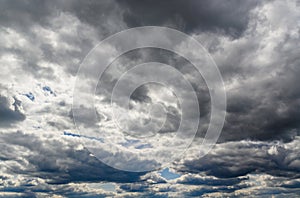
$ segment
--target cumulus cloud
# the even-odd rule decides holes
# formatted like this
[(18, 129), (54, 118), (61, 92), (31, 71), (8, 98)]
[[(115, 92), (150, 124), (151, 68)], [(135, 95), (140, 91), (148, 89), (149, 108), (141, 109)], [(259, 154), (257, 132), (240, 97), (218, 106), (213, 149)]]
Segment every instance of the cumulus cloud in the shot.
[[(232, 0), (224, 2), (214, 1), (165, 1), (161, 2), (145, 1), (60, 1), (42, 2), (34, 1), (0, 1), (0, 62), (1, 66), (0, 79), (0, 196), (6, 197), (61, 196), (73, 197), (84, 196), (149, 196), (168, 197), (201, 196), (205, 197), (266, 196), (276, 194), (280, 196), (297, 196), (299, 192), (299, 98), (298, 78), (299, 72), (299, 50), (300, 18), (298, 1), (238, 1)], [(110, 35), (124, 29), (142, 25), (162, 25), (184, 31), (200, 41), (209, 52), (219, 67), (224, 80), (228, 101), (226, 122), (218, 144), (204, 158), (198, 158), (198, 147), (208, 127), (211, 105), (208, 89), (203, 78), (185, 58), (166, 50), (150, 48), (133, 50), (113, 61), (100, 80), (95, 97), (96, 119), (89, 114), (90, 108), (80, 108), (79, 113), (82, 123), (75, 123), (87, 128), (93, 126), (95, 130), (88, 134), (81, 134), (77, 131), (72, 119), (72, 102), (73, 90), (79, 65), (88, 52), (101, 40)], [(124, 72), (139, 64), (150, 61), (169, 64), (182, 73), (191, 84), (198, 98), (201, 119), (196, 140), (182, 158), (169, 165), (179, 178), (168, 180), (158, 171), (136, 173), (117, 170), (100, 161), (79, 143), (91, 143), (100, 146), (103, 159), (115, 163), (126, 162), (132, 170), (154, 165), (159, 165), (172, 154), (181, 152), (181, 144), (186, 143), (184, 138), (172, 140), (181, 120), (181, 105), (175, 93), (160, 85), (154, 84), (146, 84), (135, 89), (130, 96), (128, 115), (141, 119), (146, 123), (149, 121), (148, 106), (159, 103), (166, 111), (166, 118), (157, 139), (146, 138), (138, 139), (125, 135), (115, 126), (111, 112), (110, 99), (113, 88)], [(88, 91), (91, 84), (96, 82), (94, 67), (85, 74), (92, 76), (80, 82), (84, 91)], [(133, 82), (145, 76), (137, 72), (128, 82)], [(156, 77), (167, 79), (168, 75), (157, 73)], [(187, 123), (193, 123), (198, 117), (192, 116)], [(156, 115), (153, 119), (160, 123), (162, 117)], [(183, 45), (187, 54), (194, 51)], [(188, 96), (186, 90), (179, 86), (178, 89)], [(165, 145), (171, 146), (169, 150), (160, 150)], [(124, 94), (131, 86), (124, 86)], [(136, 124), (134, 120), (126, 124)], [(117, 143), (112, 147), (111, 142)]]
[(144, 25), (160, 25), (174, 27), (183, 31), (191, 32), (206, 31), (214, 31), (228, 34), (232, 36), (240, 36), (247, 27), (249, 12), (260, 3), (257, 1), (251, 1), (241, 2), (232, 0), (221, 3), (217, 1), (198, 1), (190, 0), (185, 2), (179, 1), (170, 1), (158, 2), (146, 1), (142, 2), (138, 1), (118, 1), (128, 9), (124, 14), (124, 21), (132, 27)]
[[(25, 134), (20, 131), (17, 132), (1, 133), (1, 172), (3, 173), (2, 182), (2, 191), (8, 191), (10, 187), (9, 183), (14, 181), (14, 178), (11, 178), (10, 175), (16, 175), (25, 176), (20, 178), (21, 185), (26, 185), (27, 182), (33, 179), (46, 184), (44, 185), (57, 184), (65, 184), (75, 182), (93, 182), (102, 181), (127, 182), (138, 181), (140, 177), (143, 173), (131, 173), (114, 169), (102, 163), (97, 159), (88, 151), (71, 138), (64, 138), (63, 136), (55, 137), (51, 136), (45, 137), (39, 137), (33, 134)], [(22, 188), (18, 183), (15, 187)]]
[(1, 121), (0, 119), (1, 126), (8, 126), (14, 123), (15, 122), (17, 122), (25, 120), (26, 117), (22, 111), (21, 101), (16, 98), (9, 99), (5, 97), (0, 95), (0, 111)]
[[(297, 44), (299, 40), (299, 24), (295, 21), (299, 21), (299, 14), (296, 2), (291, 2), (286, 4), (276, 1), (274, 2), (266, 2), (262, 5), (254, 9), (250, 12), (249, 23), (242, 37), (233, 40), (225, 36), (220, 36), (214, 33), (200, 34), (196, 36), (199, 41), (201, 41), (210, 52), (220, 69), (225, 82), (228, 103), (227, 110), (227, 117), (221, 140), (230, 140), (251, 139), (262, 140), (279, 139), (290, 142), (297, 133), (299, 128), (298, 111), (298, 89), (296, 85), (299, 61), (296, 54), (300, 54)], [(285, 10), (289, 10), (289, 16), (280, 11), (279, 7)]]
[[(222, 178), (226, 178), (244, 176), (250, 173), (258, 174), (263, 172), (271, 175), (278, 176), (298, 177), (299, 168), (293, 164), (297, 164), (299, 159), (298, 155), (297, 146), (295, 146), (299, 140), (299, 137), (292, 142), (286, 144), (278, 142), (254, 142), (248, 141), (230, 142), (219, 144), (206, 156), (200, 159), (191, 159), (187, 158), (183, 163), (184, 164), (183, 170), (186, 168), (191, 171), (200, 172), (206, 172), (206, 174)], [(191, 166), (191, 169), (187, 168)]]

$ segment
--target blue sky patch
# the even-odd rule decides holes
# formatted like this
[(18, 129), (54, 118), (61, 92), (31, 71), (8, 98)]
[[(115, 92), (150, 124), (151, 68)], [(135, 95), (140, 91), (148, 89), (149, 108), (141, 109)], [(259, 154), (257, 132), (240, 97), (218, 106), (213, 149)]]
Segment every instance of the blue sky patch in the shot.
[(66, 131), (65, 132), (64, 130), (63, 135), (68, 136), (76, 137), (80, 137), (89, 139), (99, 141), (103, 143), (104, 143), (104, 142), (103, 138), (99, 138), (87, 136), (78, 134), (71, 133)]
[(159, 172), (161, 176), (167, 180), (170, 180), (178, 178), (182, 175), (175, 173), (174, 173), (169, 170), (169, 168), (167, 168), (163, 169), (163, 170)]
[(35, 99), (35, 96), (30, 92), (28, 93), (22, 95), (24, 95), (32, 101), (36, 100)]

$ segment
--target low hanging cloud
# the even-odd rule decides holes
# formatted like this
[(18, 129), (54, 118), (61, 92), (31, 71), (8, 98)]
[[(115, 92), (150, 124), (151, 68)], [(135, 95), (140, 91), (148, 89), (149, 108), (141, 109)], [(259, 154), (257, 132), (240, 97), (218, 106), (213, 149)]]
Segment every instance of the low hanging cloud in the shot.
[(1, 134), (1, 146), (3, 150), (1, 160), (3, 174), (19, 174), (26, 175), (33, 178), (40, 178), (49, 184), (63, 184), (71, 182), (82, 182), (87, 181), (92, 182), (100, 181), (127, 182), (138, 181), (143, 173), (132, 173), (114, 169), (102, 163), (96, 158), (86, 149), (80, 145), (76, 144), (76, 137), (72, 138), (66, 138), (62, 136), (56, 138), (51, 136), (39, 137), (35, 135), (34, 135), (19, 131)]
[[(138, 196), (179, 197), (192, 196), (215, 197), (263, 196), (296, 197), (300, 194), (299, 123), (299, 94), (298, 77), (300, 73), (299, 43), (300, 39), (299, 1), (243, 1), (230, 0), (225, 2), (215, 1), (86, 1), (53, 1), (49, 2), (29, 1), (4, 1), (0, 3), (0, 142), (0, 197), (13, 197), (64, 196), (68, 197), (89, 196)], [(143, 25), (159, 25), (176, 28), (192, 36), (199, 41), (209, 52), (219, 68), (223, 78), (227, 95), (227, 113), (225, 125), (217, 145), (204, 158), (198, 158), (198, 147), (207, 129), (210, 118), (210, 96), (204, 80), (188, 61), (176, 54), (165, 50), (151, 48), (134, 50), (121, 56), (110, 65), (99, 82), (103, 87), (96, 89), (95, 104), (98, 119), (94, 120), (81, 111), (83, 126), (99, 126), (103, 155), (112, 161), (120, 159), (132, 160), (132, 167), (137, 168), (150, 164), (150, 160), (118, 152), (105, 144), (107, 140), (115, 140), (120, 148), (128, 150), (132, 148), (137, 152), (155, 149), (159, 150), (161, 145), (175, 145), (181, 142), (171, 142), (167, 137), (174, 134), (180, 122), (181, 110), (177, 100), (167, 89), (149, 84), (139, 87), (132, 93), (130, 103), (132, 112), (139, 117), (145, 116), (139, 106), (151, 105), (159, 101), (167, 111), (167, 119), (160, 132), (161, 138), (156, 142), (146, 143), (142, 141), (123, 137), (112, 123), (112, 118), (109, 113), (110, 94), (119, 77), (126, 71), (136, 65), (150, 61), (168, 64), (180, 71), (190, 82), (198, 97), (201, 119), (197, 136), (192, 145), (181, 158), (170, 165), (170, 170), (178, 174), (178, 178), (168, 180), (162, 176), (160, 169), (151, 172), (133, 173), (115, 169), (100, 161), (80, 144), (93, 138), (77, 132), (71, 117), (73, 88), (79, 66), (84, 57), (99, 41), (119, 31)], [(166, 158), (167, 154), (162, 152), (155, 156), (157, 160)], [(87, 87), (92, 79), (87, 79), (81, 84)], [(186, 48), (188, 54), (194, 50)], [(188, 122), (193, 122), (195, 118), (191, 118)], [(135, 76), (132, 81), (142, 76)]]
[(249, 12), (261, 3), (258, 1), (250, 1), (242, 2), (234, 0), (231, 0), (221, 3), (217, 1), (196, 1), (190, 0), (183, 2), (179, 0), (173, 1), (154, 2), (149, 0), (141, 2), (137, 0), (135, 1), (118, 1), (120, 4), (125, 6), (126, 10), (124, 13), (124, 20), (128, 25), (129, 27), (133, 27), (147, 25), (167, 26), (176, 28), (189, 33), (210, 31), (224, 33), (234, 37), (240, 36), (247, 28), (249, 17)]
[(250, 174), (257, 174), (264, 173), (275, 176), (284, 176), (289, 178), (299, 177), (299, 169), (298, 165), (300, 159), (297, 145), (299, 141), (299, 137), (290, 143), (274, 142), (245, 141), (235, 142), (230, 142), (218, 144), (214, 150), (204, 157), (200, 159), (194, 158), (192, 159), (188, 157), (180, 162), (183, 164), (181, 170), (184, 171), (196, 173), (203, 173), (220, 178), (233, 178), (243, 176)]
[[(223, 138), (230, 140), (247, 139), (265, 140), (278, 139), (286, 141), (291, 141), (294, 136), (298, 134), (299, 128), (298, 110), (299, 106), (297, 79), (299, 72), (299, 48), (297, 44), (299, 40), (299, 25), (297, 22), (300, 16), (297, 7), (296, 1), (285, 4), (277, 2), (267, 3), (261, 7), (256, 8), (250, 16), (250, 23), (243, 37), (231, 42), (226, 38), (222, 37), (217, 39), (219, 43), (215, 48), (220, 49), (211, 53), (222, 72), (226, 84), (228, 101), (227, 112), (227, 121), (224, 128)], [(290, 15), (286, 15), (277, 8), (283, 6), (285, 10), (290, 10)], [(205, 37), (199, 36), (200, 41)]]

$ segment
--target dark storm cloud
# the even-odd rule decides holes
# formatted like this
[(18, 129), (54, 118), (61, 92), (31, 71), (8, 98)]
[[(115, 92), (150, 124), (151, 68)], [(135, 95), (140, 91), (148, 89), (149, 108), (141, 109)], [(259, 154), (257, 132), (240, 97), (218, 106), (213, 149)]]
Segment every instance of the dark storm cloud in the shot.
[[(255, 46), (249, 39), (250, 44), (239, 46), (227, 55), (230, 57), (224, 62), (218, 62), (226, 81), (229, 82), (233, 79), (242, 82), (234, 89), (227, 91), (227, 114), (226, 121), (222, 136), (226, 140), (237, 140), (244, 139), (267, 140), (278, 139), (286, 141), (291, 141), (295, 136), (299, 134), (300, 122), (300, 104), (299, 99), (300, 95), (299, 82), (300, 69), (299, 48), (297, 44), (300, 40), (299, 37), (290, 38), (289, 32), (286, 32), (283, 41), (277, 42), (273, 41), (275, 46), (273, 52), (272, 59), (269, 64), (265, 65), (254, 60), (249, 62), (249, 57), (265, 53), (257, 48), (262, 44), (257, 41), (264, 38), (256, 38), (256, 42)], [(282, 50), (288, 45), (288, 49)]]
[[(77, 150), (75, 149), (76, 145), (75, 144), (57, 140), (51, 138), (46, 141), (42, 140), (34, 135), (27, 135), (19, 131), (18, 132), (12, 133), (0, 134), (2, 143), (0, 145), (2, 150), (1, 155), (3, 162), (16, 161), (15, 165), (11, 165), (8, 173), (13, 174), (22, 174), (33, 177), (45, 179), (50, 184), (63, 184), (71, 182), (96, 181), (132, 182), (134, 181), (138, 181), (140, 176), (145, 173), (133, 173), (114, 169), (104, 164), (90, 154), (87, 149)], [(30, 155), (26, 156), (28, 152)]]
[[(56, 134), (48, 128), (43, 131), (37, 130), (35, 135), (8, 131), (4, 128), (20, 123), (24, 126), (27, 120), (36, 121), (37, 117), (50, 116), (54, 118), (58, 111), (53, 111), (55, 108), (43, 108), (42, 104), (36, 116), (31, 103), (27, 107), (33, 111), (28, 120), (21, 110), (21, 100), (0, 96), (0, 125), (4, 131), (0, 135), (0, 192), (21, 192), (23, 197), (33, 197), (38, 193), (55, 194), (73, 197), (84, 196), (105, 196), (105, 194), (80, 193), (72, 183), (109, 182), (117, 182), (121, 192), (138, 193), (142, 196), (155, 196), (168, 197), (170, 193), (183, 191), (182, 196), (200, 196), (220, 192), (233, 197), (240, 195), (235, 193), (242, 189), (247, 190), (254, 184), (253, 196), (290, 193), (299, 194), (300, 163), (299, 142), (300, 117), (299, 58), (299, 27), (295, 24), (300, 18), (291, 18), (297, 11), (283, 7), (287, 2), (257, 10), (252, 14), (253, 9), (268, 2), (230, 0), (226, 1), (193, 0), (183, 1), (88, 1), (0, 1), (0, 19), (2, 36), (0, 53), (15, 55), (21, 62), (20, 67), (10, 72), (12, 79), (20, 79), (21, 73), (32, 74), (37, 82), (42, 78), (47, 81), (56, 80), (62, 76), (54, 76), (57, 69), (62, 67), (67, 74), (75, 75), (80, 61), (96, 43), (107, 36), (129, 27), (144, 25), (161, 25), (178, 28), (197, 37), (205, 35), (204, 42), (211, 40), (211, 44), (207, 46), (220, 69), (226, 85), (230, 85), (227, 91), (228, 100), (226, 123), (219, 144), (206, 157), (199, 159), (195, 156), (182, 160), (175, 169), (184, 175), (176, 184), (168, 186), (163, 182), (151, 185), (139, 177), (146, 173), (131, 173), (114, 169), (100, 162), (85, 149), (73, 142), (74, 137), (66, 137), (62, 135), (58, 138), (51, 135), (47, 138), (41, 136), (47, 133)], [(144, 49), (130, 52), (116, 60), (122, 67), (112, 65), (103, 78), (104, 92), (110, 92), (117, 81), (119, 69), (128, 69), (140, 63), (155, 61), (172, 65), (181, 72), (193, 77), (191, 83), (199, 98), (202, 123), (200, 123), (199, 136), (205, 134), (210, 114), (210, 97), (206, 86), (201, 76), (185, 59), (164, 50)], [(167, 121), (160, 132), (165, 133), (176, 130), (180, 121), (180, 111), (170, 106), (165, 106), (168, 110)], [(150, 89), (144, 87), (136, 90), (131, 97), (132, 101), (138, 103), (149, 103), (153, 101), (149, 95)], [(90, 125), (100, 120), (91, 120), (83, 109), (80, 115), (83, 124)], [(55, 122), (46, 120), (53, 128), (63, 131), (68, 124), (56, 126)], [(58, 120), (69, 122), (68, 108)], [(52, 67), (40, 67), (39, 61), (56, 64)], [(19, 36), (27, 41), (24, 46), (18, 46)], [(57, 84), (68, 84), (70, 79), (60, 79)], [(258, 185), (260, 175), (263, 183), (271, 182), (269, 186)], [(34, 180), (46, 182), (36, 186)], [(277, 138), (285, 142), (269, 142)], [(266, 141), (262, 142), (248, 141), (248, 139)], [(16, 80), (8, 83), (15, 84), (21, 82)], [(283, 31), (285, 35), (283, 39), (279, 36)], [(9, 65), (0, 65), (5, 70)], [(157, 190), (164, 194), (156, 195)], [(28, 128), (33, 128), (29, 121)], [(254, 181), (250, 181), (254, 174)], [(47, 100), (51, 105), (51, 99)], [(13, 72), (23, 70), (19, 73)]]
[[(50, 25), (48, 21), (49, 17), (53, 17), (58, 16), (61, 12), (71, 13), (78, 17), (82, 21), (90, 24), (100, 29), (105, 27), (105, 29), (101, 29), (101, 35), (106, 35), (112, 31), (117, 31), (106, 22), (109, 21), (114, 21), (115, 25), (118, 26), (118, 21), (116, 21), (119, 10), (119, 6), (112, 1), (107, 0), (99, 1), (94, 1), (83, 2), (79, 0), (69, 1), (51, 1), (53, 2), (33, 0), (29, 1), (3, 0), (5, 1), (1, 1), (0, 14), (0, 21), (2, 25), (15, 28), (19, 30), (28, 30), (33, 25), (40, 24), (44, 26)], [(103, 25), (107, 25), (106, 27)]]
[[(179, 1), (166, 1), (154, 3), (149, 1), (120, 1), (118, 5), (107, 1), (95, 2), (81, 2), (75, 1), (69, 2), (43, 3), (39, 2), (1, 1), (2, 10), (0, 19), (3, 26), (11, 27), (19, 31), (35, 44), (35, 37), (29, 29), (33, 26), (39, 24), (56, 32), (55, 27), (49, 23), (49, 19), (55, 17), (64, 12), (73, 14), (82, 22), (89, 24), (97, 29), (99, 34), (106, 35), (121, 29), (122, 24), (113, 27), (106, 24), (117, 23), (122, 19), (121, 15), (125, 12), (123, 16), (128, 26), (132, 27), (138, 25), (161, 25), (169, 23), (185, 31), (198, 33), (204, 31), (224, 31), (229, 34), (240, 35), (248, 25), (249, 11), (258, 6), (258, 2), (248, 1), (244, 2), (236, 1), (219, 2), (215, 1), (189, 1), (185, 2)], [(248, 85), (235, 93), (228, 92), (228, 111), (227, 118), (221, 141), (245, 139), (249, 138), (262, 140), (275, 139), (291, 140), (299, 127), (299, 107), (298, 96), (300, 92), (297, 85), (298, 67), (297, 49), (284, 50), (285, 43), (297, 43), (298, 40), (287, 35), (285, 40), (274, 49), (284, 62), (279, 63), (285, 66), (268, 82), (254, 86)], [(86, 44), (85, 40), (78, 33), (78, 39), (62, 35), (62, 39), (78, 48), (82, 48), (79, 52), (64, 50), (60, 51), (41, 41), (38, 47), (42, 52), (42, 56), (36, 56), (32, 53), (25, 53), (28, 49), (3, 49), (18, 55), (22, 59), (26, 61), (22, 68), (33, 74), (38, 78), (42, 77), (51, 79), (54, 72), (52, 68), (41, 68), (36, 63), (41, 60), (52, 61), (66, 67), (67, 71), (75, 74), (78, 67), (78, 62), (68, 61), (75, 57), (83, 58), (93, 44)], [(243, 78), (255, 75), (261, 71), (254, 67), (255, 63), (244, 65), (246, 56), (259, 49), (259, 44), (263, 38), (254, 38), (249, 42), (239, 46), (227, 56), (225, 61), (217, 62), (226, 82), (237, 76)], [(147, 52), (151, 55), (138, 56), (142, 54), (135, 53), (128, 59), (133, 60), (140, 58), (136, 63), (140, 63), (148, 61), (155, 61), (167, 63), (174, 62), (176, 68), (183, 72), (188, 69), (187, 63), (179, 58), (170, 60), (170, 53), (159, 51), (158, 53)], [(203, 121), (202, 126), (208, 123), (210, 102), (206, 86), (198, 86), (203, 82), (192, 82), (200, 100), (201, 117)], [(111, 88), (117, 80), (108, 77), (106, 85)], [(133, 99), (141, 99), (145, 96), (133, 95)], [(175, 126), (178, 120), (171, 116)], [(203, 135), (207, 126), (198, 133)], [(213, 51), (223, 50), (221, 46)], [(268, 71), (263, 71), (268, 74), (273, 68)], [(119, 8), (124, 12), (117, 12)], [(111, 11), (107, 16), (107, 10)], [(221, 45), (217, 42), (213, 45)], [(278, 111), (283, 108), (284, 112)]]
[[(21, 105), (21, 101), (14, 97), (13, 100), (13, 101), (10, 105), (10, 101), (5, 97), (0, 95), (0, 127), (4, 127), (9, 126), (14, 123), (17, 122), (19, 122), (25, 120), (26, 116), (20, 111)], [(12, 106), (14, 107), (11, 107)]]
[[(40, 67), (39, 61), (48, 61), (63, 66), (67, 72), (76, 75), (80, 59), (81, 61), (88, 52), (96, 43), (104, 38), (125, 28), (121, 14), (122, 12), (117, 4), (112, 1), (62, 1), (54, 1), (50, 2), (46, 1), (7, 1), (5, 0), (0, 2), (0, 22), (2, 27), (1, 31), (6, 31), (6, 28), (10, 28), (18, 33), (29, 42), (26, 46), (15, 46), (7, 48), (1, 46), (0, 51), (9, 52), (17, 55), (24, 63), (22, 69), (32, 74), (37, 78), (54, 78), (53, 69)], [(60, 40), (60, 46), (53, 46), (53, 41), (47, 42), (47, 37), (52, 39), (51, 31), (59, 34), (56, 39)], [(65, 23), (65, 19), (53, 21), (56, 18), (64, 17), (64, 15), (75, 20), (69, 23)], [(75, 47), (72, 49), (59, 49), (62, 43)], [(58, 33), (62, 29), (67, 31), (72, 30), (70, 33)], [(41, 33), (40, 27), (49, 32)], [(39, 50), (34, 51), (29, 50), (35, 47)], [(77, 28), (71, 27), (78, 22)], [(95, 31), (92, 36), (90, 28)], [(43, 39), (40, 35), (45, 36)]]
[(298, 164), (300, 159), (297, 145), (300, 139), (298, 139), (287, 145), (277, 143), (253, 142), (248, 141), (234, 142), (230, 142), (218, 144), (214, 150), (202, 158), (201, 159), (183, 160), (183, 166), (181, 170), (184, 171), (196, 173), (204, 172), (209, 175), (215, 176), (219, 178), (233, 178), (250, 174), (259, 174), (264, 173), (275, 176), (290, 178), (298, 178), (300, 177)]
[(148, 88), (145, 86), (141, 86), (139, 87), (131, 94), (130, 99), (135, 101), (138, 102), (151, 102), (151, 98), (147, 95), (148, 93)]
[(156, 1), (147, 0), (145, 1), (133, 0), (124, 1), (120, 0), (117, 2), (126, 7), (126, 11), (124, 14), (124, 19), (127, 23), (129, 27), (133, 27), (145, 25), (155, 25), (159, 26), (163, 25), (176, 28), (186, 32), (215, 31), (228, 34), (235, 37), (241, 35), (247, 27), (248, 23), (248, 17), (249, 11), (259, 4), (259, 1), (240, 1), (236, 0), (224, 1), (212, 0), (199, 1), (195, 0), (181, 1), (182, 0)]

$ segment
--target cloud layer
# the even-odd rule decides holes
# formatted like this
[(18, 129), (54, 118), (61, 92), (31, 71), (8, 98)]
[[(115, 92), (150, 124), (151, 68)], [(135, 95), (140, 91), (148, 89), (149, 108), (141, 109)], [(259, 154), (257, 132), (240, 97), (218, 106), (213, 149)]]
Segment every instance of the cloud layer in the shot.
[[(300, 183), (299, 122), (300, 92), (298, 82), (300, 59), (300, 14), (298, 1), (240, 1), (230, 0), (225, 2), (213, 1), (165, 1), (161, 2), (145, 1), (55, 1), (41, 3), (41, 1), (1, 1), (0, 6), (0, 149), (0, 197), (39, 197), (60, 196), (64, 197), (117, 196), (130, 197), (135, 196), (180, 197), (188, 196), (223, 197), (255, 196), (260, 197), (294, 197), (300, 194)], [(203, 78), (185, 58), (166, 50), (150, 48), (133, 50), (121, 56), (110, 65), (101, 79), (95, 95), (96, 119), (91, 119), (87, 108), (80, 111), (82, 125), (86, 127), (97, 126), (96, 137), (78, 133), (73, 121), (72, 106), (73, 90), (78, 69), (82, 60), (99, 41), (119, 31), (142, 25), (158, 25), (172, 27), (185, 32), (203, 44), (219, 67), (224, 81), (227, 97), (226, 121), (218, 144), (203, 158), (198, 157), (201, 152), (199, 148), (210, 121), (211, 103), (208, 89)], [(103, 158), (111, 162), (117, 162), (121, 159), (131, 163), (131, 168), (137, 169), (159, 163), (171, 153), (180, 153), (179, 145), (185, 142), (184, 138), (174, 141), (171, 137), (175, 135), (181, 120), (181, 106), (172, 90), (157, 84), (149, 84), (141, 86), (134, 91), (130, 98), (128, 115), (139, 118), (145, 123), (149, 122), (148, 107), (158, 103), (166, 110), (166, 119), (157, 139), (145, 138), (140, 139), (128, 136), (115, 126), (111, 113), (110, 94), (119, 77), (134, 65), (154, 61), (171, 65), (183, 74), (190, 82), (197, 95), (201, 114), (198, 133), (192, 145), (179, 159), (168, 165), (167, 174), (176, 174), (175, 179), (169, 179), (159, 170), (148, 172), (127, 172), (110, 167), (96, 158), (92, 153), (81, 145), (86, 142), (100, 146)], [(154, 150), (158, 151), (165, 145), (173, 146), (170, 151), (159, 152), (151, 158), (146, 156)], [(80, 83), (87, 90), (95, 79), (88, 78)], [(131, 80), (142, 78), (143, 74), (136, 74)], [(194, 53), (193, 49), (186, 47), (186, 53)], [(116, 148), (110, 146), (110, 142), (117, 142)], [(188, 121), (192, 123), (197, 117), (191, 117)], [(158, 73), (156, 77), (164, 77), (163, 73)], [(162, 117), (156, 116), (157, 121), (161, 121)]]

